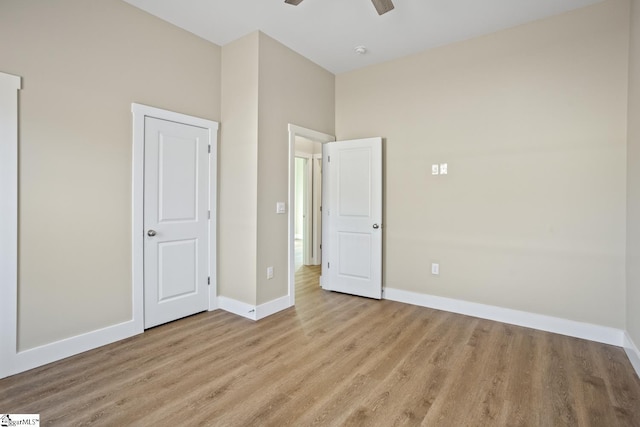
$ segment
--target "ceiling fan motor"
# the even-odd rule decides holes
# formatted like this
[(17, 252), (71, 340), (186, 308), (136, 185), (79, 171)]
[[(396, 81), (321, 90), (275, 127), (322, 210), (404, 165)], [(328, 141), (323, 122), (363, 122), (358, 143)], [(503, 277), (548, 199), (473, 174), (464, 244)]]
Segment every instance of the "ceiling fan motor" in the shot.
[[(383, 15), (384, 13), (388, 12), (394, 8), (394, 4), (393, 6), (392, 0), (371, 0), (379, 15)], [(285, 3), (295, 6), (299, 4), (304, 0), (285, 0)]]

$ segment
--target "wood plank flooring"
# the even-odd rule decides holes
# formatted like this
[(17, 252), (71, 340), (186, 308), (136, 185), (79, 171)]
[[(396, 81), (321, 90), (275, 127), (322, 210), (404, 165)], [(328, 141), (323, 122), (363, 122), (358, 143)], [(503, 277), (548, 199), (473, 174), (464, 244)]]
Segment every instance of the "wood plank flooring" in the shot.
[(640, 382), (621, 348), (470, 317), (387, 301), (377, 301), (322, 291), (317, 284), (318, 268), (302, 267), (297, 274), (297, 306), (255, 323), (222, 311), (203, 313), (149, 330), (144, 334), (15, 376), (0, 381), (0, 413), (40, 413), (42, 425), (154, 426), (158, 425), (271, 426), (640, 426)]

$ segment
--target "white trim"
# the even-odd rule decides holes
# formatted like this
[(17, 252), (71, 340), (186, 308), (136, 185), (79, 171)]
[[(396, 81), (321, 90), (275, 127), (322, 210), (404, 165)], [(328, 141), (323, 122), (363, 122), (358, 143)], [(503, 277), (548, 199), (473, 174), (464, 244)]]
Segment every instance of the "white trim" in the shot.
[(20, 87), (20, 77), (0, 73), (0, 91), (16, 91), (15, 100), (10, 102), (16, 107), (0, 104), (0, 203), (4, 203), (1, 210), (3, 217), (0, 221), (0, 282), (10, 286), (0, 286), (0, 300), (10, 302), (2, 307), (3, 320), (0, 324), (0, 338), (3, 343), (15, 343), (0, 346), (0, 378), (27, 370), (135, 335), (143, 331), (143, 272), (141, 267), (143, 259), (142, 244), (143, 211), (142, 207), (144, 146), (144, 117), (149, 116), (193, 125), (209, 129), (209, 141), (211, 146), (210, 169), (211, 190), (210, 197), (211, 223), (210, 232), (210, 267), (211, 285), (209, 289), (209, 310), (217, 309), (216, 248), (217, 188), (215, 184), (217, 176), (217, 137), (218, 123), (208, 120), (137, 104), (131, 104), (134, 117), (133, 132), (133, 153), (132, 202), (133, 210), (132, 227), (133, 231), (132, 288), (133, 319), (128, 321), (23, 351), (17, 352), (17, 91)]
[[(295, 143), (296, 136), (303, 137), (316, 142), (324, 143), (333, 142), (336, 140), (335, 136), (330, 135), (295, 125), (288, 124), (289, 140), (289, 198), (288, 202), (290, 207), (295, 206), (295, 158), (296, 156)], [(290, 208), (288, 214), (288, 251), (289, 255), (288, 270), (288, 291), (289, 307), (295, 305), (295, 209)]]
[(259, 320), (281, 311), (291, 307), (288, 296), (284, 296), (260, 305), (256, 307), (256, 320)]
[(133, 321), (128, 321), (119, 324), (92, 331), (31, 349), (23, 351), (19, 353), (15, 363), (6, 374), (13, 375), (22, 372), (56, 361), (136, 335), (138, 332)]
[[(21, 89), (21, 77), (1, 72), (0, 73), (0, 87), (4, 90), (17, 91)], [(17, 103), (16, 106), (17, 107)]]
[(218, 308), (216, 271), (216, 251), (217, 185), (217, 134), (219, 125), (217, 122), (140, 104), (132, 103), (131, 109), (133, 116), (132, 202), (132, 287), (133, 321), (135, 325), (135, 330), (140, 332), (144, 331), (144, 277), (143, 273), (144, 259), (144, 222), (143, 218), (144, 194), (144, 140), (145, 118), (150, 117), (186, 124), (203, 128), (209, 131), (209, 143), (211, 147), (210, 166), (210, 202), (211, 218), (209, 230), (210, 253), (209, 268), (211, 283), (208, 291), (209, 311)]
[(21, 77), (0, 72), (0, 299), (2, 303), (0, 309), (0, 363), (0, 379), (17, 372), (22, 360), (18, 351), (17, 333), (18, 281), (17, 271), (18, 267), (18, 92), (21, 88)]
[(257, 320), (256, 315), (256, 306), (239, 301), (223, 296), (218, 296), (218, 303), (219, 309), (224, 310), (233, 314), (241, 316), (251, 320)]
[(219, 309), (256, 321), (264, 318), (291, 307), (289, 303), (289, 296), (284, 296), (257, 306), (249, 304), (230, 298), (223, 296), (218, 296), (218, 303)]
[(442, 297), (418, 293), (387, 287), (384, 291), (384, 299), (446, 311), (540, 330), (622, 347), (624, 332), (619, 329), (543, 315), (522, 311)]
[(21, 77), (0, 73), (0, 148), (0, 203), (2, 218), (0, 222), (0, 292), (0, 298), (4, 303), (0, 311), (2, 318), (0, 325), (0, 364), (0, 378), (12, 375), (104, 345), (132, 336), (136, 333), (132, 321), (126, 322), (23, 351), (18, 351), (17, 334), (17, 269), (18, 171), (18, 91), (21, 87)]
[(209, 208), (210, 212), (209, 231), (209, 299), (209, 312), (218, 308), (217, 285), (217, 216), (218, 195), (217, 188), (217, 166), (218, 162), (217, 135), (218, 126), (217, 122), (213, 137), (209, 139), (211, 144), (209, 163), (210, 201)]
[(624, 338), (624, 349), (632, 365), (635, 370), (637, 375), (640, 377), (640, 351), (629, 335), (628, 331), (625, 331)]

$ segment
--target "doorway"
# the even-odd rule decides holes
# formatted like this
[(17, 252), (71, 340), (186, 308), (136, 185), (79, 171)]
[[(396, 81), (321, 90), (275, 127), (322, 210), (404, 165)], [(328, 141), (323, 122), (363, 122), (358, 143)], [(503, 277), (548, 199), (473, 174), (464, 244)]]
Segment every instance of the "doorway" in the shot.
[(208, 308), (208, 294), (209, 270), (208, 266), (209, 194), (209, 163), (208, 129), (197, 126), (149, 117), (145, 117), (144, 202), (144, 325), (148, 328), (204, 311)]
[[(134, 103), (132, 107), (134, 135), (133, 166), (133, 228), (132, 232), (133, 248), (133, 320), (139, 333), (148, 327), (190, 314), (191, 310), (182, 310), (180, 304), (193, 294), (198, 300), (197, 311), (217, 309), (216, 270), (217, 131), (219, 123), (208, 120)], [(153, 302), (162, 314), (166, 311), (170, 315), (164, 320), (147, 322), (147, 314), (149, 307), (144, 301), (150, 296), (147, 283), (152, 278), (156, 284), (157, 295), (151, 295)], [(198, 230), (186, 230), (197, 234), (185, 236), (170, 234), (184, 231), (185, 225)], [(150, 269), (149, 254), (153, 260), (162, 260), (155, 268)], [(155, 144), (159, 150), (149, 161), (150, 148)], [(149, 192), (153, 178), (160, 178), (159, 183)], [(159, 212), (156, 218), (149, 218), (148, 213), (154, 209)], [(159, 197), (171, 204), (159, 203)], [(150, 123), (158, 128), (150, 128)], [(153, 273), (158, 270), (154, 280)], [(165, 310), (170, 304), (173, 308)], [(154, 198), (146, 197), (155, 194)]]
[(321, 264), (321, 242), (322, 238), (321, 223), (321, 206), (322, 195), (321, 191), (322, 183), (321, 175), (322, 167), (322, 144), (335, 141), (335, 137), (330, 135), (289, 124), (289, 207), (289, 224), (288, 228), (289, 242), (289, 269), (288, 276), (290, 305), (295, 305), (295, 281), (296, 270), (303, 266), (316, 266)]
[(335, 142), (335, 137), (289, 124), (290, 165), (289, 170), (289, 265), (289, 305), (295, 305), (295, 274), (296, 158), (296, 139), (304, 138), (322, 144), (322, 164), (323, 178), (321, 199), (326, 208), (322, 210), (322, 240), (326, 243), (320, 252), (323, 259), (320, 270), (319, 284), (322, 289), (378, 299), (382, 299), (382, 138), (378, 137)]
[(300, 137), (296, 137), (295, 170), (295, 231), (295, 262), (296, 270), (302, 266), (321, 265), (321, 235), (322, 223), (321, 212), (322, 190), (322, 144)]

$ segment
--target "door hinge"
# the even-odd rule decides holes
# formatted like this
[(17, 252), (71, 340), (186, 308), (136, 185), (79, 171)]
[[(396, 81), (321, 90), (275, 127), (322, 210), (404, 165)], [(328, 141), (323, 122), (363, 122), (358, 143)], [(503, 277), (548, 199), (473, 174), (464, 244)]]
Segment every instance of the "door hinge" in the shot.
[(210, 277), (208, 277), (207, 281), (208, 285), (212, 284), (210, 282)]
[(330, 262), (327, 263), (327, 268), (330, 268)]
[(208, 219), (211, 219), (211, 212), (209, 209), (208, 214)]
[(327, 159), (328, 159), (328, 163), (330, 163), (331, 159), (330, 161), (330, 156), (328, 156)]
[(211, 153), (211, 146), (209, 143), (208, 148), (208, 153)]

